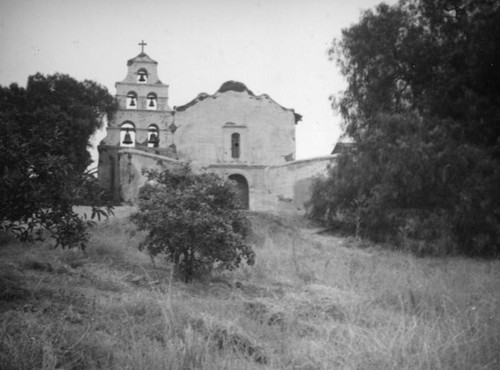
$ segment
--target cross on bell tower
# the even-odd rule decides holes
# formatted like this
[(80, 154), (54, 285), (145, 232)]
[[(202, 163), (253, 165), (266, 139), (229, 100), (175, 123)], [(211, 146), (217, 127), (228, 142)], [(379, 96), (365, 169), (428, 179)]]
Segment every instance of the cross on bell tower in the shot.
[(145, 40), (142, 40), (138, 45), (142, 46), (141, 47), (141, 54), (144, 53), (144, 46), (145, 46), (148, 44), (143, 41)]

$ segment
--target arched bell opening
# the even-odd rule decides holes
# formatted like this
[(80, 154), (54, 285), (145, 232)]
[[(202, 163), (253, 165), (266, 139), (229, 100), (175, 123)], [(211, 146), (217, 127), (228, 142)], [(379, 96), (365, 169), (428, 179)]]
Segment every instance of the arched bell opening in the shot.
[(146, 69), (142, 68), (137, 71), (137, 82), (140, 83), (144, 83), (144, 84), (148, 82), (148, 73)]
[(157, 95), (154, 93), (149, 93), (147, 96), (147, 101), (146, 106), (148, 110), (156, 110), (157, 108)]
[(148, 128), (148, 139), (147, 144), (148, 148), (155, 148), (159, 147), (159, 141), (160, 143), (159, 134), (159, 129), (157, 125), (155, 124), (151, 124)]
[(137, 109), (137, 104), (138, 100), (137, 99), (137, 94), (133, 91), (131, 91), (127, 93), (126, 102), (126, 108), (129, 109)]
[(135, 147), (136, 135), (135, 129), (135, 125), (131, 122), (124, 122), (120, 127), (120, 146), (127, 147)]

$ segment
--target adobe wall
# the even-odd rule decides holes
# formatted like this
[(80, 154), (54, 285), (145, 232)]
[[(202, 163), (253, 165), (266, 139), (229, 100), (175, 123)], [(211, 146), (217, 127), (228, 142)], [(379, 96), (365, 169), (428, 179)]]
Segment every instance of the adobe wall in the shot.
[(106, 146), (100, 145), (98, 148), (99, 155), (98, 164), (98, 180), (103, 189), (108, 193), (115, 203), (120, 202), (119, 195), (119, 184), (118, 171), (119, 167), (118, 158), (118, 149), (113, 148)]
[(319, 176), (327, 174), (329, 168), (336, 165), (336, 155), (330, 155), (328, 156), (300, 160), (277, 166), (237, 166), (215, 165), (209, 166), (203, 169), (209, 171), (214, 172), (223, 177), (228, 177), (234, 174), (242, 175), (248, 180), (250, 198), (249, 202), (251, 210), (260, 211), (269, 211), (279, 213), (305, 213), (306, 209), (304, 205), (311, 197), (310, 187), (314, 179)]
[[(248, 180), (250, 199), (250, 210), (282, 213), (305, 213), (306, 209), (304, 205), (310, 198), (310, 187), (315, 177), (327, 174), (329, 168), (335, 165), (337, 155), (328, 156), (296, 161), (277, 166), (254, 166), (220, 165), (201, 166), (196, 162), (190, 163), (194, 172), (213, 172), (225, 178), (235, 174), (243, 175)], [(132, 149), (122, 149), (118, 152), (119, 162), (119, 191), (121, 199), (126, 202), (136, 203), (139, 188), (145, 184), (146, 178), (141, 174), (142, 168), (155, 168), (159, 169), (167, 167), (180, 165), (182, 162), (163, 156)]]
[[(293, 111), (282, 107), (267, 96), (254, 96), (245, 91), (239, 92), (231, 91), (218, 92), (214, 95), (201, 95), (186, 108), (181, 110), (177, 109), (175, 116), (175, 124), (178, 128), (174, 135), (174, 139), (179, 159), (190, 159), (203, 165), (220, 164), (272, 165), (284, 163), (288, 160), (293, 160), (295, 153), (295, 116)], [(239, 133), (241, 138), (241, 153), (240, 158), (231, 158), (231, 137), (232, 133)]]
[(136, 203), (139, 190), (146, 182), (147, 178), (142, 173), (143, 168), (153, 169), (172, 168), (181, 164), (181, 162), (175, 160), (164, 156), (133, 149), (121, 149), (118, 153), (119, 163), (118, 167), (120, 183), (119, 186), (119, 192), (121, 200), (130, 203)]
[(258, 208), (276, 212), (295, 213), (305, 213), (306, 209), (305, 204), (311, 197), (310, 187), (314, 179), (319, 176), (327, 174), (329, 168), (336, 165), (336, 154), (327, 156), (295, 161), (281, 166), (271, 166), (266, 168), (264, 177), (265, 195), (258, 203)]
[(240, 175), (244, 176), (248, 183), (249, 191), (249, 210), (258, 210), (262, 211), (266, 210), (262, 206), (262, 199), (266, 196), (265, 189), (265, 181), (264, 176), (265, 170), (265, 166), (239, 166), (211, 165), (213, 166), (203, 167), (197, 170), (202, 171), (213, 172), (224, 178), (227, 178), (232, 175)]

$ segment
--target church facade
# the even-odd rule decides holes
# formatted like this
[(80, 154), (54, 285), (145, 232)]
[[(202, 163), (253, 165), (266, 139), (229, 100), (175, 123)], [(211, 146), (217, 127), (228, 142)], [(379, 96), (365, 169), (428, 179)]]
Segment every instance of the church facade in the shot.
[(109, 123), (106, 137), (99, 146), (99, 180), (117, 202), (135, 203), (140, 187), (147, 181), (142, 174), (142, 168), (158, 168), (178, 165), (183, 162), (190, 162), (194, 172), (210, 171), (233, 180), (238, 184), (243, 206), (253, 210), (295, 212), (304, 211), (304, 203), (309, 199), (309, 189), (314, 177), (325, 173), (328, 166), (334, 165), (334, 155), (299, 161), (295, 161), (295, 127), (302, 117), (291, 109), (281, 106), (267, 95), (256, 95), (241, 82), (227, 81), (213, 94), (202, 93), (187, 104), (171, 108), (169, 104), (169, 87), (160, 80), (158, 73), (158, 63), (143, 52), (127, 62), (127, 73), (124, 80), (116, 83), (117, 114)]

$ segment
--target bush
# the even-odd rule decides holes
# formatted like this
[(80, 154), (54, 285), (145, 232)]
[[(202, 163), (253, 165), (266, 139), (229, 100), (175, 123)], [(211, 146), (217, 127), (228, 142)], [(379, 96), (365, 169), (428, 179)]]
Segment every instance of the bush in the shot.
[[(103, 201), (104, 197), (104, 192), (100, 187), (96, 178), (89, 172), (79, 173), (75, 171), (73, 166), (67, 162), (64, 157), (49, 156), (37, 161), (36, 171), (18, 171), (14, 173), (6, 174), (0, 178), (0, 185), (3, 190), (0, 200), (0, 230), (14, 236), (22, 241), (31, 241), (35, 239), (42, 239), (47, 234), (55, 240), (55, 247), (74, 247), (78, 246), (85, 249), (89, 239), (88, 228), (94, 224), (92, 219), (113, 214), (113, 207)], [(75, 203), (83, 201), (92, 208), (89, 220), (85, 214), (83, 218), (72, 209)]]
[(139, 211), (130, 216), (139, 229), (149, 232), (139, 248), (146, 249), (153, 256), (163, 253), (181, 274), (186, 282), (202, 275), (203, 271), (209, 271), (216, 264), (223, 269), (235, 269), (244, 260), (251, 266), (254, 262), (254, 253), (245, 240), (251, 228), (245, 214), (239, 207), (237, 189), (229, 180), (225, 180), (214, 174), (194, 174), (188, 165), (161, 171), (151, 170), (144, 171), (149, 181), (139, 192)]

